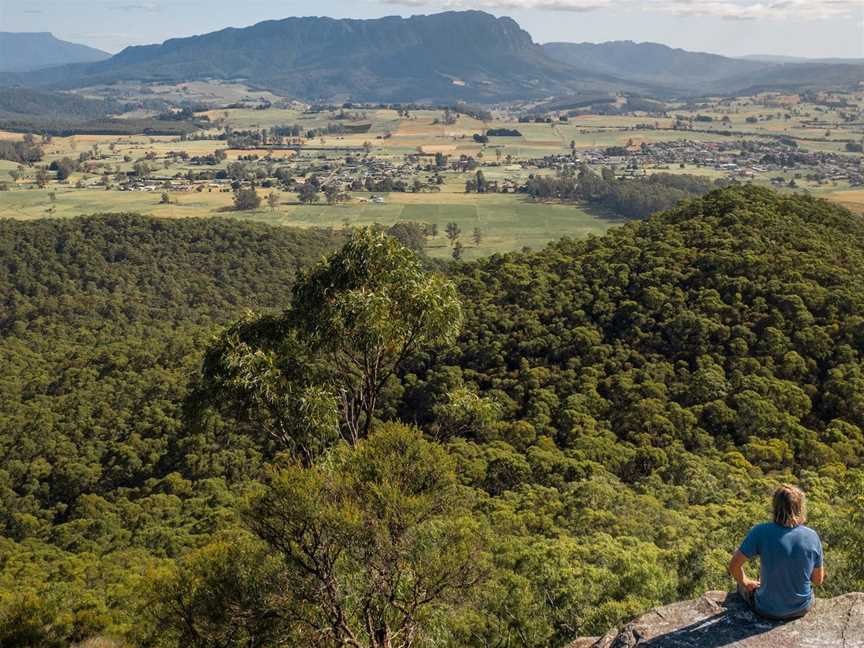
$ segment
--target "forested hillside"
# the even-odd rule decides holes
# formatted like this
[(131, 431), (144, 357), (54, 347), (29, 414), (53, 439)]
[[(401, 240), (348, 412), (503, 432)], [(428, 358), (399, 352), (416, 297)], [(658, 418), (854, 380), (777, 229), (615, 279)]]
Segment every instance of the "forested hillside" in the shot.
[(629, 219), (640, 219), (673, 207), (683, 200), (704, 195), (712, 189), (721, 187), (730, 183), (721, 179), (715, 180), (702, 176), (658, 172), (649, 176), (619, 179), (611, 172), (605, 171), (600, 175), (583, 168), (578, 174), (557, 177), (537, 175), (529, 179), (525, 186), (525, 192), (535, 200), (546, 200), (550, 199), (594, 205)]
[(649, 220), (613, 230), (607, 236), (582, 242), (563, 242), (537, 254), (495, 258), (464, 268), (458, 273), (467, 321), (459, 354), (448, 360), (484, 390), (504, 391), (513, 417), (532, 423), (540, 434), (556, 435), (560, 445), (569, 446), (572, 424), (614, 431), (619, 440), (635, 442), (652, 460), (632, 465), (631, 481), (645, 476), (676, 451), (729, 450), (750, 443), (748, 456), (766, 468), (819, 467), (829, 463), (857, 464), (863, 449), (856, 428), (864, 427), (860, 355), (864, 341), (864, 222), (825, 202), (797, 196), (788, 198), (750, 187), (717, 192)]
[[(258, 452), (243, 447), (213, 453), (206, 438), (191, 436), (183, 423), (182, 407), (189, 380), (215, 327), (240, 316), (246, 308), (273, 308), (285, 305), (285, 290), (298, 270), (338, 244), (324, 232), (300, 232), (214, 220), (165, 221), (129, 215), (104, 215), (66, 221), (0, 221), (0, 487), (0, 645), (67, 645), (70, 638), (84, 638), (103, 625), (106, 606), (130, 609), (133, 592), (124, 585), (149, 568), (157, 557), (172, 556), (201, 543), (221, 518), (230, 517), (227, 483), (256, 463)], [(180, 473), (196, 481), (196, 487), (178, 477)]]
[[(749, 187), (729, 187), (596, 238), (454, 266), (443, 276), (430, 274), (392, 240), (360, 232), (336, 255), (298, 277), (297, 271), (340, 242), (320, 232), (299, 233), (218, 221), (158, 221), (128, 216), (0, 224), (0, 432), (2, 520), (0, 547), (0, 645), (62, 646), (99, 635), (119, 646), (562, 646), (576, 636), (596, 634), (651, 607), (728, 586), (724, 565), (748, 526), (766, 515), (767, 496), (778, 481), (798, 481), (811, 495), (811, 520), (826, 544), (830, 594), (864, 589), (864, 433), (864, 225), (857, 216), (826, 202)], [(241, 318), (214, 340), (213, 330)]]

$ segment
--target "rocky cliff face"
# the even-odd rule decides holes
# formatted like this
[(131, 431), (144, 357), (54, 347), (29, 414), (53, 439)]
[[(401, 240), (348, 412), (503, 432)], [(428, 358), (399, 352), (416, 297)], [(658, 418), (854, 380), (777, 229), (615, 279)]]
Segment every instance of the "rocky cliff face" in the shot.
[(653, 610), (632, 622), (620, 630), (616, 630), (599, 639), (578, 639), (569, 648), (864, 648), (864, 594), (854, 593), (831, 599), (819, 599), (814, 609), (804, 618), (789, 622), (769, 622), (755, 616), (737, 595), (720, 592), (708, 592), (698, 600), (678, 603)]

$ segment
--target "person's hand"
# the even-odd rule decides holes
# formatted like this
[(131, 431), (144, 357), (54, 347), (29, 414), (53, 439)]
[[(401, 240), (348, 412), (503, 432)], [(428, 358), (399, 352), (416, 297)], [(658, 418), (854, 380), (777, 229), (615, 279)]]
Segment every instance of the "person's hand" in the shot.
[(748, 579), (743, 583), (744, 588), (746, 588), (748, 592), (753, 592), (761, 586), (761, 581)]

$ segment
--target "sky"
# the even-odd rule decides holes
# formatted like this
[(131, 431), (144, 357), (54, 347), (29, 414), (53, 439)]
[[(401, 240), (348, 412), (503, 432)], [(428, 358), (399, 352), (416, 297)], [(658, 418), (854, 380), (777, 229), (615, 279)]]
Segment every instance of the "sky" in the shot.
[(813, 57), (864, 58), (864, 0), (0, 0), (0, 31), (48, 31), (65, 40), (87, 44), (114, 53), (129, 45), (159, 43), (169, 38), (199, 34), (231, 26), (247, 26), (263, 20), (300, 16), (329, 16), (339, 18), (370, 18), (396, 14), (405, 16), (451, 9), (483, 9), (498, 16), (512, 16), (540, 43), (555, 41), (598, 42), (613, 40), (651, 41), (691, 50), (737, 56), (759, 54)]

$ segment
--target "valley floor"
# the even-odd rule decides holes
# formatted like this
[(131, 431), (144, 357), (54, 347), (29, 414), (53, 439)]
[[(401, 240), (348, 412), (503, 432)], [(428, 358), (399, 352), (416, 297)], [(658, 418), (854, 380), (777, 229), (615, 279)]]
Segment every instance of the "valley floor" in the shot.
[[(301, 205), (292, 194), (282, 194), (282, 202), (274, 209), (264, 206), (255, 210), (240, 212), (232, 210), (233, 193), (223, 192), (171, 192), (171, 204), (160, 204), (161, 193), (86, 190), (61, 187), (56, 189), (0, 191), (0, 217), (29, 220), (48, 217), (68, 218), (84, 214), (111, 212), (131, 212), (166, 218), (197, 218), (219, 216), (285, 226), (334, 228), (378, 224), (389, 226), (401, 221), (408, 222), (435, 223), (438, 227), (438, 236), (428, 241), (427, 252), (432, 257), (449, 258), (452, 250), (444, 232), (447, 223), (454, 222), (461, 228), (465, 247), (463, 258), (469, 259), (528, 247), (537, 248), (565, 236), (581, 238), (591, 234), (599, 235), (620, 220), (580, 206), (539, 203), (520, 195), (495, 194), (401, 193), (384, 194), (384, 204), (366, 203), (370, 194), (356, 194), (350, 203), (338, 205)], [(475, 245), (471, 238), (474, 228), (480, 228), (482, 235), (480, 245)]]

